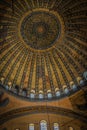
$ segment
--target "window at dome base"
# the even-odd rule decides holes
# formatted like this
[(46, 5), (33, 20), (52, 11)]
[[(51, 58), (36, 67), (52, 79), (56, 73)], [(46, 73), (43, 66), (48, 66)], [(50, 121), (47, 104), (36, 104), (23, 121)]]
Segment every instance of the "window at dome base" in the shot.
[(47, 96), (49, 99), (53, 97), (52, 96), (51, 90), (48, 90), (47, 92)]
[(56, 96), (59, 97), (61, 95), (60, 91), (56, 91)]
[(43, 99), (43, 94), (41, 92), (39, 95), (39, 99)]
[(30, 98), (33, 99), (35, 98), (35, 91), (33, 90), (31, 90), (30, 94)]

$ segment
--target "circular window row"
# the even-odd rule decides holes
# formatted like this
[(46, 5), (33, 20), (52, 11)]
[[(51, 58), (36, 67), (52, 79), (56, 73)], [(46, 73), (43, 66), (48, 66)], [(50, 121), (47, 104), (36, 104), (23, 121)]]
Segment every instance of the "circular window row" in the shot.
[(79, 77), (77, 79), (78, 85), (74, 84), (74, 83), (72, 80), (70, 83), (70, 87), (67, 87), (67, 85), (63, 85), (62, 89), (61, 90), (58, 88), (53, 88), (55, 89), (55, 93), (51, 93), (53, 92), (49, 89), (46, 94), (42, 91), (44, 90), (39, 90), (39, 91), (37, 95), (35, 91), (33, 88), (30, 92), (27, 88), (22, 88), (19, 86), (18, 85), (12, 86), (11, 82), (7, 82), (9, 83), (6, 85), (4, 85), (4, 81), (5, 79), (3, 76), (0, 81), (1, 81), (1, 83), (5, 89), (11, 91), (11, 92), (16, 94), (17, 95), (29, 98), (33, 100), (34, 99), (40, 99), (38, 100), (45, 99), (60, 98), (66, 96), (70, 96), (68, 95), (72, 94), (78, 90), (82, 88), (80, 87), (84, 87), (87, 83), (86, 80), (87, 82), (87, 71), (83, 73), (83, 78)]

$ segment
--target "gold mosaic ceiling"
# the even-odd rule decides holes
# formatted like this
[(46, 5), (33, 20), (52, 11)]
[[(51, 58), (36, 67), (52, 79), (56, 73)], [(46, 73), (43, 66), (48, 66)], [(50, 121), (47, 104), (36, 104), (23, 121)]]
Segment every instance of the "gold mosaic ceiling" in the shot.
[(87, 0), (13, 0), (13, 4), (10, 0), (0, 0), (0, 77), (4, 85), (12, 86), (10, 88), (14, 88), (16, 84), (21, 89), (26, 88), (29, 94), (33, 89), (37, 95), (40, 92), (44, 92), (45, 95), (50, 90), (54, 96), (55, 90), (59, 90), (63, 91), (66, 87), (70, 89), (73, 84), (77, 85), (82, 78), (83, 74), (87, 69), (87, 29), (86, 31), (87, 25)]

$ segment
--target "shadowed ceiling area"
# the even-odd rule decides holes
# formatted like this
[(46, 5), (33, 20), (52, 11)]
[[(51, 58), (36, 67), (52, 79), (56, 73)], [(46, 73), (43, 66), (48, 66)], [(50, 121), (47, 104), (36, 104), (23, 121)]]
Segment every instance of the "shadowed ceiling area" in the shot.
[(0, 82), (4, 88), (17, 95), (23, 96), (29, 98), (48, 98), (52, 99), (52, 97), (60, 97), (64, 96), (69, 95), (78, 90), (85, 85), (87, 78), (87, 0), (29, 0), (12, 0), (14, 1), (6, 0), (0, 0)]

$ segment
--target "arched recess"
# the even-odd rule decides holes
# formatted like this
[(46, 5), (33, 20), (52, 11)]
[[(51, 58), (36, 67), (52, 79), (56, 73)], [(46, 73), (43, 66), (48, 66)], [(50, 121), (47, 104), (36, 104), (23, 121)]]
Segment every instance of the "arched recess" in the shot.
[(15, 109), (0, 115), (0, 125), (1, 125), (10, 120), (14, 118), (19, 117), (30, 114), (34, 114), (37, 113), (35, 114), (40, 113), (48, 113), (46, 112), (56, 114), (64, 116), (73, 117), (71, 118), (77, 119), (85, 123), (87, 123), (87, 117), (82, 115), (82, 114), (77, 113), (71, 110), (70, 110), (63, 108), (55, 107), (51, 106), (45, 107), (47, 106), (32, 106), (34, 107), (30, 106), (32, 107), (27, 107), (23, 108)]
[(30, 124), (29, 125), (29, 130), (34, 130), (34, 124), (32, 123)]
[(40, 130), (47, 130), (47, 122), (45, 120), (41, 120), (40, 123)]
[(54, 123), (53, 129), (54, 128), (53, 130), (59, 130), (59, 124), (58, 123)]

